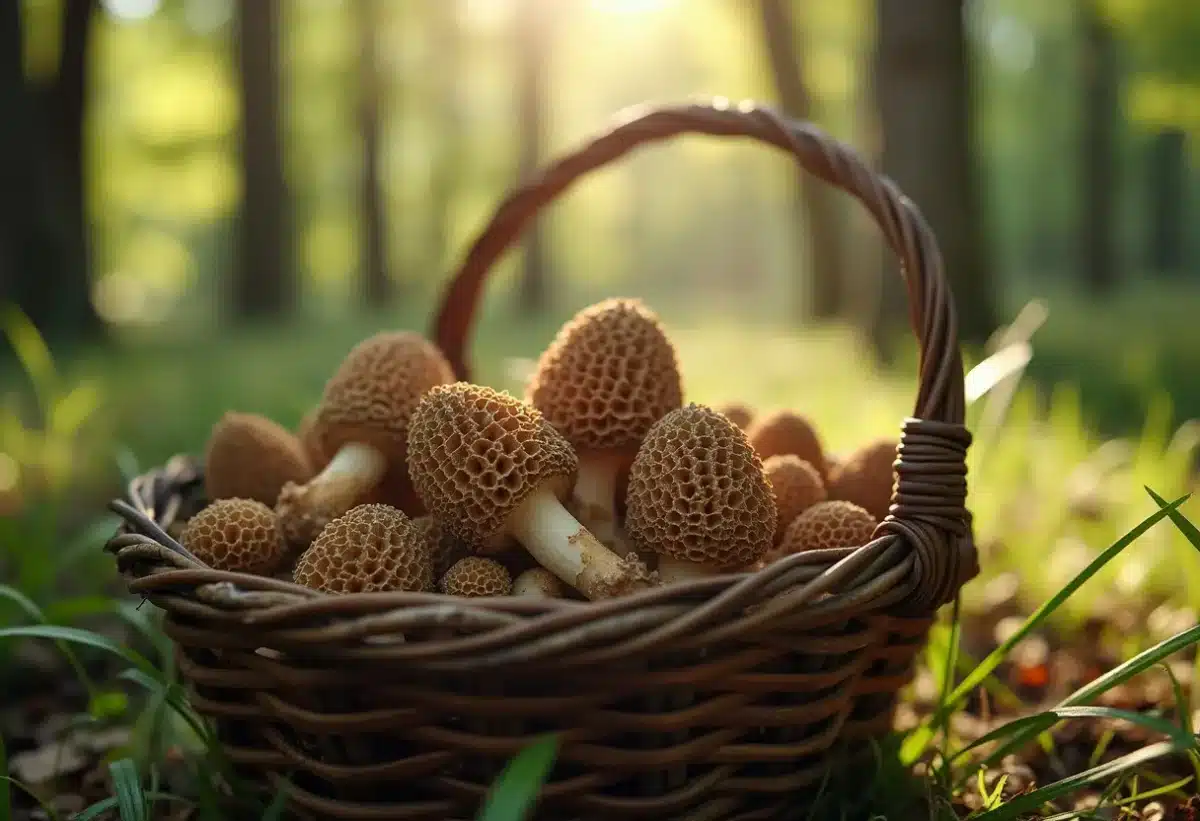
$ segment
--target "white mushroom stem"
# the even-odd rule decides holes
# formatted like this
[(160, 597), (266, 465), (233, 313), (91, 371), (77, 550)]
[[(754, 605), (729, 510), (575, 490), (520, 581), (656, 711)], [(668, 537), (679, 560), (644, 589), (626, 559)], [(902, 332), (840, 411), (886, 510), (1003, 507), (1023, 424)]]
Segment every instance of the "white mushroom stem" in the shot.
[(354, 506), (354, 502), (381, 481), (386, 471), (388, 461), (380, 451), (368, 445), (351, 442), (342, 446), (322, 471), (304, 486), (304, 506), (309, 509), (317, 509), (339, 515)]
[(564, 592), (563, 585), (556, 576), (544, 568), (539, 567), (530, 569), (520, 574), (514, 581), (512, 588), (511, 595), (541, 598), (562, 598)]
[(573, 505), (582, 523), (603, 543), (617, 547), (624, 547), (613, 544), (616, 540), (616, 507), (615, 502), (618, 471), (620, 467), (619, 460), (612, 455), (602, 452), (579, 452), (579, 468), (573, 492)]
[(676, 558), (660, 553), (657, 570), (664, 583), (668, 583), (717, 575), (721, 573), (721, 569), (711, 565)]
[(543, 484), (517, 507), (507, 519), (507, 529), (542, 566), (590, 600), (606, 598), (650, 584), (636, 572), (636, 565), (608, 549), (563, 506), (548, 484)]

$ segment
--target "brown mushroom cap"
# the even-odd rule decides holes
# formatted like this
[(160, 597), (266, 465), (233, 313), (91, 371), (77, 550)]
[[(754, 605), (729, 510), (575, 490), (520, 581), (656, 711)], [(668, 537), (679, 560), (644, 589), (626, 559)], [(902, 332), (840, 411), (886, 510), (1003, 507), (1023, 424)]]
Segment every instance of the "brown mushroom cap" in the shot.
[(455, 562), (471, 554), (469, 547), (463, 542), (448, 532), (434, 516), (428, 514), (412, 520), (413, 524), (427, 544), (430, 552), (434, 577), (440, 579)]
[(653, 423), (682, 404), (682, 385), (675, 352), (656, 315), (636, 299), (607, 299), (583, 309), (567, 322), (542, 354), (525, 397), (578, 450), (628, 449), (631, 456)]
[(653, 426), (642, 444), (631, 468), (627, 498), (626, 531), (638, 549), (723, 569), (743, 567), (760, 558), (772, 546), (778, 515), (775, 499), (759, 459), (743, 431), (722, 414), (702, 405), (691, 403), (666, 416)]
[(827, 476), (827, 467), (820, 439), (813, 424), (800, 414), (789, 410), (778, 410), (757, 417), (746, 433), (759, 456), (764, 460), (774, 455), (793, 454), (810, 463), (825, 480)]
[(440, 580), (439, 589), (443, 594), (468, 597), (507, 596), (512, 590), (512, 578), (506, 568), (497, 561), (483, 557), (471, 556), (459, 560), (450, 567)]
[(867, 510), (878, 520), (885, 518), (889, 510), (895, 480), (894, 463), (897, 457), (898, 440), (889, 438), (874, 440), (846, 456), (830, 474), (828, 484), (829, 497), (852, 502)]
[(271, 508), (256, 500), (240, 498), (226, 498), (214, 501), (190, 519), (180, 535), (180, 543), (201, 561), (214, 569), (268, 576), (275, 572), (284, 564), (286, 553), (275, 515)]
[(814, 505), (796, 518), (787, 528), (777, 551), (780, 556), (808, 550), (830, 549), (862, 546), (870, 541), (877, 523), (876, 519), (863, 508), (846, 501), (824, 501)]
[(488, 387), (460, 382), (433, 388), (423, 398), (413, 413), (409, 441), (409, 471), (422, 501), (450, 532), (471, 544), (486, 545), (503, 534), (508, 516), (532, 493), (549, 481), (560, 500), (569, 492), (578, 469), (577, 456), (561, 434), (531, 405)]
[(205, 452), (205, 489), (209, 499), (241, 498), (254, 500), (273, 506), (282, 487), (288, 482), (307, 482), (313, 474), (313, 468), (299, 440), (287, 429), (270, 419), (258, 414), (229, 411), (225, 413), (212, 429)]
[(306, 412), (297, 426), (295, 434), (305, 451), (314, 472), (320, 471), (328, 462), (329, 457), (324, 452), (316, 425), (319, 408), (314, 406)]
[(777, 527), (774, 542), (779, 542), (788, 526), (800, 514), (815, 504), (826, 500), (827, 494), (819, 473), (810, 463), (792, 454), (783, 454), (770, 457), (763, 462), (763, 470), (772, 486), (778, 509)]
[(296, 583), (329, 593), (359, 593), (381, 591), (431, 591), (433, 587), (432, 563), (427, 541), (409, 518), (397, 509), (381, 504), (357, 505), (329, 523), (300, 557), (293, 574)]
[(745, 431), (754, 420), (754, 411), (747, 405), (740, 402), (729, 402), (716, 409)]
[(326, 384), (316, 423), (323, 451), (331, 455), (347, 443), (360, 443), (373, 447), (392, 460), (403, 461), (406, 449), (408, 428), (413, 410), (424, 393), (436, 385), (450, 382), (454, 379), (452, 368), (444, 356), (433, 344), (417, 333), (409, 331), (380, 332), (360, 342), (346, 355), (337, 371)]

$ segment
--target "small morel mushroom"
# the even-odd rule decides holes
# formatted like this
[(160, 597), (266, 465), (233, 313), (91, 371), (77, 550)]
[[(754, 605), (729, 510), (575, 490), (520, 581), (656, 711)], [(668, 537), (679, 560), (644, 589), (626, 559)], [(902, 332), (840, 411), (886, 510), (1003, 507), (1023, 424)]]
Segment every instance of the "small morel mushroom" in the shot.
[(819, 474), (810, 463), (792, 454), (783, 454), (770, 457), (763, 461), (763, 470), (771, 484), (776, 499), (778, 514), (774, 544), (778, 544), (786, 528), (799, 515), (813, 505), (826, 500), (827, 496), (826, 490)]
[(843, 501), (824, 501), (814, 505), (800, 515), (788, 526), (780, 543), (772, 558), (776, 558), (803, 551), (865, 546), (871, 539), (878, 521), (869, 513), (855, 504)]
[(343, 515), (330, 521), (300, 557), (293, 572), (295, 583), (324, 592), (341, 594), (389, 591), (433, 592), (434, 578), (428, 541), (403, 512), (387, 505), (366, 504), (353, 507)]
[(273, 506), (282, 487), (289, 482), (305, 482), (313, 476), (313, 468), (299, 440), (287, 429), (270, 419), (258, 414), (231, 411), (225, 413), (212, 428), (205, 451), (205, 489), (208, 499), (245, 498)]
[(531, 405), (487, 387), (461, 382), (433, 388), (423, 397), (413, 413), (409, 438), (409, 470), (420, 498), (447, 530), (470, 544), (489, 548), (515, 538), (537, 561), (589, 599), (607, 598), (651, 584), (648, 570), (634, 559), (622, 559), (597, 540), (562, 504), (572, 488), (578, 468), (577, 457), (563, 436)]
[(868, 443), (848, 454), (830, 475), (828, 484), (829, 498), (853, 502), (871, 513), (876, 519), (881, 520), (888, 515), (895, 479), (894, 464), (897, 457), (898, 441), (893, 438), (881, 438)]
[[(287, 540), (294, 545), (307, 545), (326, 523), (367, 498), (382, 483), (408, 485), (405, 459), (409, 421), (413, 410), (422, 395), (433, 386), (453, 381), (452, 367), (434, 345), (415, 332), (381, 332), (355, 345), (326, 385), (314, 425), (323, 451), (332, 458), (319, 474), (307, 483), (290, 483), (283, 488), (276, 505)], [(389, 496), (401, 504), (402, 491)]]
[(181, 544), (201, 561), (213, 569), (267, 576), (272, 575), (282, 567), (286, 559), (286, 553), (274, 512), (263, 503), (252, 499), (226, 498), (213, 501), (189, 520), (180, 537)]
[(732, 422), (744, 431), (747, 430), (754, 420), (754, 411), (746, 404), (739, 402), (729, 402), (717, 408), (717, 410), (727, 417)]
[(747, 436), (762, 460), (775, 455), (793, 454), (810, 463), (825, 481), (828, 474), (823, 448), (815, 427), (803, 416), (791, 410), (778, 410), (757, 416), (747, 431)]
[(304, 414), (297, 426), (295, 434), (307, 454), (310, 464), (315, 472), (320, 471), (328, 463), (328, 459), (321, 444), (316, 426), (317, 417), (319, 408), (315, 406)]
[(476, 556), (471, 556), (461, 559), (453, 564), (442, 577), (439, 583), (439, 588), (442, 593), (456, 596), (473, 597), (506, 596), (511, 592), (513, 581), (508, 571), (504, 566), (492, 559)]
[(566, 591), (561, 581), (545, 568), (539, 567), (530, 569), (517, 576), (513, 583), (512, 590), (512, 596), (523, 596), (547, 598), (565, 598)]
[(741, 568), (756, 562), (772, 545), (777, 524), (777, 505), (760, 460), (743, 431), (723, 415), (703, 405), (692, 403), (665, 416), (649, 431), (630, 470), (625, 528), (638, 550), (659, 553), (658, 571), (664, 582)]
[(540, 358), (525, 397), (566, 439), (578, 456), (579, 468), (571, 505), (583, 524), (610, 547), (616, 542), (616, 491), (618, 473), (629, 466), (649, 428), (659, 419), (682, 404), (682, 384), (674, 349), (655, 314), (636, 299), (608, 299), (583, 309), (564, 325)]

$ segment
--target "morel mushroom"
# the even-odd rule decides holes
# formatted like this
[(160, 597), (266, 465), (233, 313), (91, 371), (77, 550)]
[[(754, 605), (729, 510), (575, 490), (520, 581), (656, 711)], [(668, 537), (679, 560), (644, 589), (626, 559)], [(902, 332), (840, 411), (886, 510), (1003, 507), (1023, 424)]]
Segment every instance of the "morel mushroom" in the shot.
[(286, 538), (293, 544), (306, 546), (328, 521), (367, 499), (370, 493), (393, 476), (397, 484), (409, 484), (405, 468), (408, 425), (413, 410), (422, 395), (433, 386), (452, 381), (454, 375), (448, 362), (436, 347), (416, 333), (403, 331), (378, 333), (354, 346), (326, 385), (314, 425), (323, 450), (331, 460), (310, 482), (285, 484), (276, 504)]
[(815, 427), (803, 416), (791, 410), (777, 410), (757, 417), (747, 431), (747, 436), (762, 460), (775, 455), (793, 454), (810, 463), (825, 481), (828, 473), (823, 447)]
[(772, 545), (778, 518), (777, 505), (760, 460), (742, 431), (723, 415), (703, 405), (692, 403), (665, 416), (649, 431), (630, 469), (625, 528), (638, 549), (659, 554), (658, 572), (665, 582), (742, 568), (758, 560)]
[(286, 559), (286, 553), (274, 512), (263, 503), (253, 499), (226, 498), (214, 501), (200, 511), (188, 521), (180, 536), (180, 543), (197, 558), (213, 569), (267, 576), (273, 574), (282, 567)]
[(319, 408), (314, 406), (305, 413), (297, 426), (295, 435), (304, 449), (314, 472), (318, 471), (324, 468), (328, 461), (319, 437), (316, 425)]
[(439, 588), (442, 593), (456, 596), (473, 597), (506, 596), (511, 592), (513, 581), (507, 569), (500, 563), (492, 559), (476, 556), (471, 556), (459, 560), (444, 574), (439, 583)]
[(409, 438), (409, 470), (420, 498), (447, 530), (470, 544), (492, 547), (514, 537), (537, 561), (589, 599), (604, 598), (649, 585), (649, 574), (637, 559), (622, 559), (596, 539), (562, 504), (572, 488), (578, 469), (577, 457), (564, 437), (531, 405), (487, 387), (461, 382), (433, 388), (423, 397), (413, 412)]
[(747, 405), (740, 402), (729, 402), (716, 409), (723, 414), (742, 430), (747, 430), (754, 420), (754, 411)]
[(877, 524), (876, 519), (867, 511), (855, 504), (843, 501), (830, 500), (815, 504), (795, 519), (788, 527), (777, 549), (775, 558), (803, 551), (855, 547), (867, 544), (871, 539)]
[(313, 468), (299, 440), (290, 431), (267, 417), (258, 414), (229, 411), (212, 428), (205, 452), (205, 491), (210, 500), (233, 498), (250, 499), (273, 506), (282, 487), (289, 482), (305, 482), (313, 476)]
[(682, 404), (682, 385), (675, 352), (656, 315), (636, 299), (608, 299), (585, 308), (565, 324), (541, 356), (525, 397), (566, 438), (578, 457), (579, 469), (570, 508), (602, 542), (612, 546), (617, 540), (615, 503), (618, 474), (630, 465), (647, 431), (656, 421)]
[(771, 456), (763, 461), (764, 472), (771, 484), (776, 500), (778, 511), (777, 525), (774, 543), (778, 543), (786, 529), (796, 517), (813, 505), (826, 500), (827, 496), (826, 490), (819, 474), (811, 464), (792, 454)]
[(517, 576), (513, 583), (511, 595), (545, 598), (564, 598), (566, 591), (562, 583), (556, 576), (544, 568), (539, 567), (529, 569)]
[(343, 515), (330, 521), (300, 557), (293, 572), (295, 583), (329, 593), (343, 594), (389, 591), (432, 592), (434, 583), (432, 562), (427, 539), (403, 512), (391, 506), (379, 504), (364, 504), (352, 508)]
[(868, 443), (847, 455), (830, 474), (828, 486), (829, 498), (852, 502), (866, 510), (880, 521), (888, 515), (895, 479), (894, 464), (897, 457), (898, 440), (884, 437)]

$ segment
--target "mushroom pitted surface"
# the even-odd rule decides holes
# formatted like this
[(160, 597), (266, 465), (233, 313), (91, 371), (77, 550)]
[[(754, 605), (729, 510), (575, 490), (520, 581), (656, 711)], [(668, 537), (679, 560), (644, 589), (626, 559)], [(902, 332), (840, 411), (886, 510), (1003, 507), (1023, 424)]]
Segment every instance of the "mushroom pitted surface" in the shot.
[(511, 591), (513, 582), (508, 570), (501, 564), (493, 559), (477, 556), (472, 556), (461, 559), (452, 565), (442, 577), (439, 583), (440, 591), (448, 595), (471, 597), (507, 596)]
[(562, 504), (573, 486), (579, 463), (569, 443), (532, 405), (488, 387), (460, 382), (432, 388), (421, 400), (412, 416), (408, 448), (409, 470), (422, 501), (447, 530), (470, 544), (489, 547), (515, 538), (538, 562), (590, 599), (609, 597), (648, 584), (648, 574), (638, 561), (622, 559), (597, 540)]
[(402, 511), (384, 504), (366, 504), (356, 506), (328, 523), (319, 535), (300, 557), (293, 572), (295, 583), (324, 592), (342, 594), (390, 591), (431, 592), (434, 584), (433, 568), (428, 541), (425, 536)]
[(412, 412), (422, 395), (433, 386), (453, 380), (452, 369), (444, 356), (431, 342), (411, 331), (389, 331), (376, 334), (356, 344), (327, 383), (314, 422), (314, 435), (329, 460), (320, 473), (307, 483), (292, 483), (284, 487), (276, 503), (286, 538), (295, 545), (306, 546), (326, 523), (362, 501), (383, 483), (400, 487), (392, 496), (402, 497), (404, 488), (411, 488), (405, 466), (408, 427)]
[(213, 427), (205, 450), (205, 490), (209, 499), (241, 498), (250, 499), (273, 506), (280, 491), (287, 482), (307, 482), (313, 475), (313, 468), (300, 440), (283, 426), (260, 414), (226, 411)]
[(777, 557), (803, 551), (855, 547), (867, 544), (871, 539), (877, 524), (876, 519), (860, 506), (844, 501), (832, 500), (817, 503), (798, 516), (788, 527), (775, 553)]
[(725, 416), (703, 405), (690, 403), (659, 420), (647, 435), (631, 467), (627, 496), (626, 530), (639, 550), (660, 554), (658, 571), (665, 581), (742, 568), (760, 559), (772, 545), (778, 518), (776, 502), (761, 462), (744, 433)]
[(214, 569), (267, 576), (278, 570), (285, 563), (286, 553), (275, 515), (271, 508), (256, 500), (239, 498), (226, 498), (213, 501), (189, 520), (180, 536), (180, 543), (199, 559)]
[(764, 472), (771, 484), (777, 501), (778, 515), (774, 543), (778, 544), (786, 529), (797, 516), (815, 504), (826, 500), (827, 493), (819, 473), (810, 463), (793, 454), (783, 454), (770, 457), (763, 461)]

